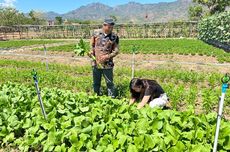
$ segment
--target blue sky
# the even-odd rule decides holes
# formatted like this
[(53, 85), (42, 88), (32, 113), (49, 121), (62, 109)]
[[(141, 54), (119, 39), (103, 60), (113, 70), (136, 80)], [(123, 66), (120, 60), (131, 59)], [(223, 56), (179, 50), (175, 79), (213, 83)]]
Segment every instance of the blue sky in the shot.
[(0, 0), (0, 5), (7, 6), (13, 6), (20, 10), (21, 11), (25, 12), (29, 12), (32, 9), (42, 11), (54, 11), (60, 13), (65, 13), (69, 11), (73, 10), (80, 7), (80, 6), (90, 4), (88, 3), (98, 2), (109, 5), (110, 6), (114, 6), (127, 3), (131, 1), (138, 2), (143, 4), (148, 3), (168, 2), (176, 1), (174, 0)]

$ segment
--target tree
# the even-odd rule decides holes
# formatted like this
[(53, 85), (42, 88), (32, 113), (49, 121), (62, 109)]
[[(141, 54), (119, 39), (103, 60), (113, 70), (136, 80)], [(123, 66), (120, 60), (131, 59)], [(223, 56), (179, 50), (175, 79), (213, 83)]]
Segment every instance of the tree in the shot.
[(21, 13), (17, 10), (13, 8), (7, 7), (5, 8), (0, 8), (0, 26), (10, 26), (19, 25), (26, 24), (30, 24), (30, 19), (26, 17), (25, 16), (23, 13)]
[(193, 0), (193, 2), (200, 4), (208, 8), (208, 14), (212, 15), (216, 13), (219, 13), (225, 11), (226, 7), (229, 6), (230, 6), (230, 0)]
[(114, 21), (115, 23), (117, 21), (117, 17), (114, 15), (110, 15), (110, 19), (111, 17)]
[(29, 13), (30, 18), (32, 19), (32, 23), (30, 24), (37, 25), (41, 25), (45, 23), (45, 20), (43, 18), (43, 13), (39, 11), (37, 11), (31, 10)]
[(35, 11), (33, 10), (32, 9), (29, 13), (29, 15), (34, 22), (36, 19), (35, 15)]
[(63, 21), (62, 17), (58, 16), (54, 18), (56, 19), (55, 20), (56, 24), (60, 25), (64, 22)]
[(190, 6), (189, 9), (189, 19), (193, 21), (197, 21), (201, 19), (203, 14), (203, 10), (202, 6), (198, 5), (196, 6)]

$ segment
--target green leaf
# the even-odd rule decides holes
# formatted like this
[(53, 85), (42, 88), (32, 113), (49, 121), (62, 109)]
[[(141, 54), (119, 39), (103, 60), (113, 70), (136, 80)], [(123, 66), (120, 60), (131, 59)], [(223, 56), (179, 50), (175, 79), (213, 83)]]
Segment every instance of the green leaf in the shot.
[(230, 150), (230, 135), (229, 135), (225, 137), (225, 141), (223, 147), (225, 150)]
[(82, 133), (86, 133), (86, 134), (91, 132), (92, 130), (92, 126), (90, 125), (87, 127), (82, 129)]
[(62, 152), (61, 145), (60, 147), (59, 145), (55, 147), (54, 152)]
[(15, 115), (13, 115), (8, 118), (9, 126), (14, 127), (20, 123), (18, 120), (17, 116)]
[(176, 145), (169, 148), (168, 151), (168, 152), (172, 152), (185, 151), (185, 145), (180, 141), (178, 141)]
[(118, 133), (117, 137), (119, 140), (120, 147), (121, 146), (123, 146), (127, 139), (126, 135), (124, 135), (120, 133)]
[(86, 146), (87, 149), (92, 149), (93, 147), (93, 142), (91, 141), (89, 141)]
[(148, 123), (147, 119), (143, 118), (141, 119), (139, 119), (136, 124), (136, 128), (140, 134), (146, 133), (147, 132), (147, 128), (149, 128), (149, 121)]
[(144, 142), (145, 140), (144, 144), (145, 142), (144, 146), (146, 150), (148, 150), (154, 148), (156, 143), (155, 144), (154, 137), (153, 136), (146, 134), (145, 134), (144, 138), (145, 136), (145, 138)]
[(152, 122), (154, 123), (151, 125), (153, 130), (160, 130), (163, 126), (163, 121), (161, 120), (156, 119)]
[(2, 119), (0, 117), (0, 126), (2, 126)]
[(32, 125), (32, 121), (31, 120), (27, 118), (25, 122), (26, 123), (24, 123), (22, 128), (27, 129), (25, 128), (30, 128)]
[(82, 112), (86, 112), (89, 111), (89, 107), (87, 106), (85, 107), (80, 108), (81, 113)]
[(177, 139), (178, 133), (176, 129), (174, 129), (176, 128), (172, 126), (167, 123), (166, 126), (166, 131), (175, 138)]
[(144, 135), (141, 135), (137, 137), (134, 137), (134, 142), (135, 146), (139, 149), (139, 148), (143, 148), (144, 142)]
[(14, 133), (13, 132), (9, 134), (3, 139), (3, 143), (8, 143), (13, 142), (15, 138), (14, 137)]
[(207, 152), (211, 151), (212, 146), (207, 144), (204, 145), (198, 144), (193, 146), (192, 147), (191, 151), (195, 152), (199, 152), (203, 151), (206, 152), (207, 150)]
[(85, 119), (85, 116), (77, 116), (79, 117), (75, 117), (74, 120), (75, 126), (81, 126), (81, 122)]
[(112, 140), (113, 148), (116, 149), (119, 147), (119, 140), (118, 139), (114, 139)]
[(195, 132), (197, 133), (195, 135), (196, 139), (199, 139), (197, 140), (202, 141), (203, 136), (204, 138), (204, 134), (205, 134), (203, 130), (199, 129)]
[(191, 141), (194, 137), (195, 132), (196, 131), (192, 130), (189, 132), (184, 132), (182, 133), (182, 137), (187, 139)]
[(1, 126), (3, 127), (0, 127), (0, 137), (4, 137), (8, 134), (7, 130), (5, 126)]
[(67, 111), (64, 109), (58, 109), (57, 112), (61, 114), (65, 114)]
[(61, 128), (64, 129), (71, 128), (72, 127), (72, 123), (71, 120), (67, 120), (69, 121), (66, 121), (61, 124)]
[(104, 151), (107, 152), (114, 152), (113, 145), (110, 144), (106, 147), (108, 148)]
[(56, 138), (56, 132), (52, 132), (52, 131), (48, 133), (48, 137), (46, 143), (46, 144), (48, 147), (53, 146), (56, 142), (57, 141)]
[(128, 152), (138, 152), (138, 151), (135, 145), (131, 144), (129, 144), (127, 151)]
[(80, 39), (79, 43), (77, 44), (75, 50), (74, 49), (75, 54), (77, 54), (79, 56), (84, 56), (84, 55), (86, 52), (86, 45), (84, 41), (82, 40), (84, 39)]
[(80, 140), (82, 141), (86, 141), (89, 136), (88, 134), (81, 133), (80, 136)]

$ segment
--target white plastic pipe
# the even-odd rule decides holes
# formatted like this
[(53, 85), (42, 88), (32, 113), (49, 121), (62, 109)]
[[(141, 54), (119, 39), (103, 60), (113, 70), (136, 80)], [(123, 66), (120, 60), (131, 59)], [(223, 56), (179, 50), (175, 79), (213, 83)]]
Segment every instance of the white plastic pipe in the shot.
[(133, 51), (132, 60), (132, 80), (134, 78), (135, 70), (135, 53)]
[(217, 152), (218, 139), (220, 127), (222, 114), (223, 110), (224, 101), (225, 95), (225, 93), (222, 93), (221, 98), (219, 102), (219, 106), (218, 110), (217, 121), (216, 128), (215, 137), (214, 141), (213, 152)]

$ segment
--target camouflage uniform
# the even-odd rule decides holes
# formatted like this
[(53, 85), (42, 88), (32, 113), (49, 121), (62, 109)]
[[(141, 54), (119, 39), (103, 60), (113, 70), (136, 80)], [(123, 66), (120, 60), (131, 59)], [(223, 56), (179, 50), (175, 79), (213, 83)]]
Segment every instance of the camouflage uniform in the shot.
[[(116, 34), (112, 33), (106, 35), (103, 31), (104, 30), (97, 30), (99, 31), (95, 31), (91, 39), (91, 55), (95, 56), (96, 60), (97, 61), (92, 61), (93, 71), (93, 81), (94, 92), (100, 95), (101, 78), (102, 76), (103, 75), (106, 81), (107, 86), (108, 90), (108, 95), (114, 97), (115, 97), (115, 89), (113, 81), (113, 68), (114, 64), (113, 61), (113, 57), (114, 57), (118, 54), (119, 50), (119, 38)], [(109, 59), (106, 61), (101, 61), (100, 58), (105, 55), (109, 55)]]

